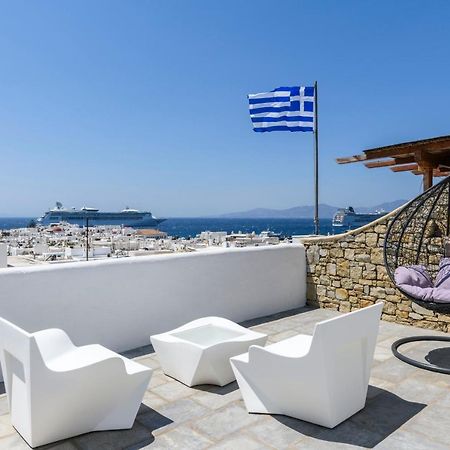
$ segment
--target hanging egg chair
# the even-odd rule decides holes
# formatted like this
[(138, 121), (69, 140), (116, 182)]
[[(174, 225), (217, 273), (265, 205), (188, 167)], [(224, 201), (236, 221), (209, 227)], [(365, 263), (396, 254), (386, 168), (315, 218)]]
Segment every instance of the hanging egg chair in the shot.
[[(449, 176), (405, 205), (392, 220), (387, 230), (384, 245), (384, 259), (387, 272), (391, 280), (402, 294), (413, 302), (424, 308), (440, 313), (450, 313), (450, 257), (450, 200), (450, 178)], [(450, 341), (450, 336), (416, 336), (397, 340), (392, 346), (393, 353), (398, 358), (415, 366), (441, 373), (450, 374), (450, 360), (448, 367), (444, 367), (413, 360), (398, 352), (398, 346), (411, 342), (431, 340)]]

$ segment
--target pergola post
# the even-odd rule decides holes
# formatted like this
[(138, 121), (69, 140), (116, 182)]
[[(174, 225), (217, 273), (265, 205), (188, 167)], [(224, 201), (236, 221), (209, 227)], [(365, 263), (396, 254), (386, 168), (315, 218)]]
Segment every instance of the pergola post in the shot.
[(429, 189), (433, 184), (433, 167), (424, 167), (423, 170), (423, 190), (425, 191)]

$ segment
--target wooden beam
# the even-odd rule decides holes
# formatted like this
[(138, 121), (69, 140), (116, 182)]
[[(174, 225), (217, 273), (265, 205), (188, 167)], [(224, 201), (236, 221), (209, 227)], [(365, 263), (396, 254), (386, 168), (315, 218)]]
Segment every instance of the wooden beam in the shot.
[(368, 162), (364, 163), (365, 167), (370, 168), (375, 168), (392, 166), (396, 165), (396, 163), (395, 159), (385, 159), (387, 160), (383, 160)]
[[(410, 160), (415, 158), (421, 161), (426, 161), (430, 164), (436, 167), (443, 159), (447, 160), (450, 166), (450, 136), (445, 137), (405, 143), (372, 149), (364, 150), (363, 154), (355, 155), (336, 159), (337, 163), (344, 164), (365, 161), (369, 161), (383, 158), (406, 159)], [(376, 167), (384, 167), (381, 165), (376, 165), (369, 168)]]
[[(433, 173), (433, 177), (445, 177), (450, 175), (450, 172), (443, 172), (438, 170), (434, 170)], [(419, 170), (410, 171), (415, 175), (423, 175), (423, 171)]]
[(386, 167), (406, 164), (415, 162), (415, 160), (414, 156), (405, 156), (407, 157), (403, 157), (388, 159), (384, 159), (377, 161), (370, 161), (363, 164), (368, 168), (373, 168)]
[(394, 158), (396, 165), (399, 164), (405, 164), (412, 163), (416, 162), (414, 156), (404, 156), (402, 157)]
[(418, 164), (417, 164), (413, 163), (415, 164), (398, 165), (400, 166), (391, 167), (391, 170), (394, 172), (401, 172), (410, 171), (419, 170), (419, 168)]
[(368, 159), (373, 159), (385, 157), (390, 157), (396, 155), (402, 155), (410, 153), (412, 154), (417, 151), (433, 152), (437, 151), (446, 152), (444, 153), (450, 152), (450, 137), (446, 137), (442, 139), (434, 141), (426, 140), (422, 142), (420, 141), (394, 145), (372, 149), (363, 150)]
[(344, 164), (356, 162), (364, 161), (366, 158), (364, 154), (360, 154), (362, 155), (355, 155), (348, 157), (341, 157), (336, 159), (336, 162), (339, 164)]
[(403, 155), (413, 155), (415, 150), (409, 147), (403, 148), (397, 148), (392, 148), (379, 149), (369, 150), (364, 150), (364, 154), (367, 160), (379, 159), (389, 157), (397, 157)]

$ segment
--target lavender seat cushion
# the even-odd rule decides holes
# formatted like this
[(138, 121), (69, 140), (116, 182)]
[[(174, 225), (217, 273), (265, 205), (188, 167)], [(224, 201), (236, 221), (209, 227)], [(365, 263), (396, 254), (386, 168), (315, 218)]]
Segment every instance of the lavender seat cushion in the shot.
[(450, 288), (448, 287), (443, 287), (439, 286), (441, 287), (435, 287), (432, 296), (432, 300), (436, 303), (450, 303)]
[(439, 265), (439, 270), (435, 280), (435, 287), (445, 288), (450, 289), (450, 258), (442, 258)]
[(440, 264), (439, 274), (436, 278), (436, 284), (433, 284), (432, 280), (425, 267), (420, 265), (410, 266), (403, 266), (399, 267), (395, 270), (394, 277), (396, 285), (407, 294), (420, 300), (439, 303), (450, 303), (450, 258), (443, 258)]
[(434, 286), (432, 280), (425, 267), (420, 265), (412, 265), (410, 266), (401, 266), (396, 269), (394, 275), (395, 283), (400, 286), (404, 285), (422, 288), (433, 288)]

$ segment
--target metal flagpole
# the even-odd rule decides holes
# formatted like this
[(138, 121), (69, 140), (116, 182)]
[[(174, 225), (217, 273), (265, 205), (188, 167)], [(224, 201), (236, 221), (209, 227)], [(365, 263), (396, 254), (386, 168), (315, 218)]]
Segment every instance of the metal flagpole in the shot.
[(314, 86), (314, 172), (315, 194), (315, 201), (314, 220), (315, 234), (318, 235), (319, 233), (319, 203), (318, 198), (319, 194), (318, 177), (318, 100), (317, 85), (317, 81), (315, 81)]
[(90, 260), (89, 259), (89, 219), (90, 218), (86, 217), (86, 261)]

